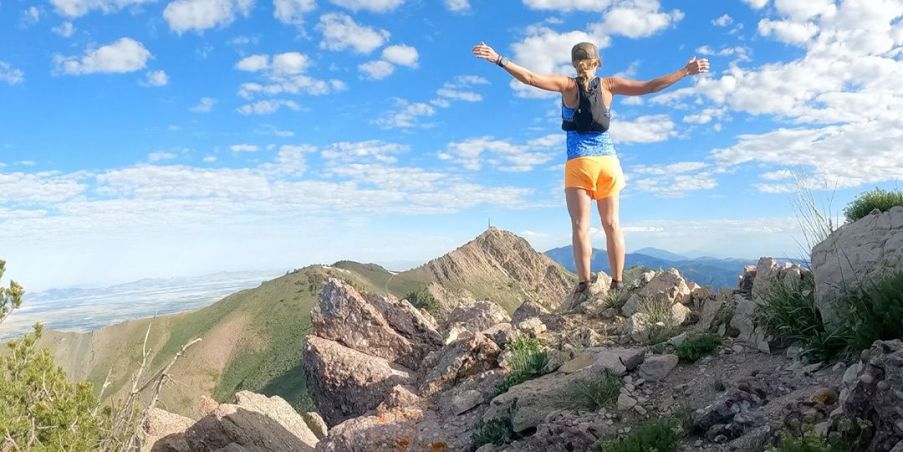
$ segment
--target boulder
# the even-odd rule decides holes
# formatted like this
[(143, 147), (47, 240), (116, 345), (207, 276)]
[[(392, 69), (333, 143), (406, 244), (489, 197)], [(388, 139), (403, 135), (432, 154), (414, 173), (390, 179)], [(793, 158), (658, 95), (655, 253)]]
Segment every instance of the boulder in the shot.
[(368, 295), (367, 299), (382, 315), (389, 325), (398, 333), (415, 343), (431, 344), (437, 349), (442, 343), (442, 339), (437, 322), (429, 313), (416, 308), (406, 300), (399, 300), (392, 296)]
[(537, 317), (530, 317), (516, 324), (515, 327), (521, 332), (530, 337), (537, 338), (541, 337), (546, 332), (547, 328), (545, 324)]
[[(366, 300), (352, 286), (332, 277), (325, 285), (321, 293), (319, 304), (314, 309), (311, 314), (311, 320), (316, 336), (334, 341), (354, 350), (394, 362), (398, 362), (410, 368), (416, 368), (427, 353), (435, 348), (432, 343), (415, 342), (403, 336), (396, 331), (377, 308)], [(397, 314), (400, 309), (385, 308), (393, 313), (393, 317), (400, 318)]]
[(588, 369), (573, 374), (553, 373), (533, 379), (512, 387), (506, 392), (494, 398), (490, 403), (489, 407), (483, 415), (483, 421), (487, 422), (498, 419), (510, 419), (514, 432), (522, 432), (537, 426), (543, 421), (547, 413), (556, 409), (568, 409), (574, 407), (577, 384), (589, 378), (594, 378), (602, 373)]
[(696, 332), (707, 332), (716, 330), (721, 326), (730, 323), (733, 316), (735, 307), (733, 297), (729, 292), (720, 292), (715, 297), (707, 298), (701, 302), (701, 309), (699, 313), (699, 321), (691, 327), (691, 331)]
[(319, 411), (328, 425), (335, 425), (351, 417), (359, 416), (379, 405), (395, 385), (413, 384), (415, 378), (411, 371), (382, 358), (365, 354), (332, 341), (315, 336), (308, 336), (303, 354), (303, 365), (309, 392)]
[(184, 438), (184, 432), (195, 423), (192, 419), (157, 408), (149, 411), (148, 416), (144, 423), (143, 428), (145, 435), (140, 448), (142, 452), (154, 451), (159, 452), (189, 452), (188, 445)]
[(903, 407), (903, 354), (903, 340), (877, 341), (866, 351), (862, 354), (862, 364), (859, 368), (855, 378), (845, 384), (840, 396), (844, 414), (852, 419), (865, 419), (874, 426), (875, 432), (869, 450), (880, 451), (890, 450), (903, 439)]
[(459, 415), (464, 413), (482, 403), (484, 400), (483, 394), (479, 391), (471, 389), (469, 390), (463, 391), (455, 396), (452, 401), (452, 407), (454, 415)]
[(665, 271), (655, 274), (653, 278), (646, 283), (637, 293), (640, 297), (648, 299), (663, 296), (671, 303), (681, 303), (685, 301), (691, 292), (689, 287), (676, 268), (672, 268)]
[(756, 325), (755, 320), (755, 312), (757, 308), (762, 302), (758, 299), (748, 299), (738, 295), (736, 308), (729, 325), (739, 331), (738, 339), (747, 343), (764, 353), (770, 353), (770, 347), (764, 329)]
[(677, 365), (679, 361), (677, 355), (665, 354), (663, 355), (653, 355), (645, 359), (643, 363), (639, 367), (639, 375), (647, 381), (659, 381), (667, 377), (670, 373)]
[(311, 431), (317, 438), (321, 440), (327, 436), (328, 432), (328, 427), (323, 418), (317, 412), (307, 412), (303, 413), (300, 413), (305, 422), (311, 430)]
[(250, 392), (238, 392), (234, 404), (221, 404), (218, 408), (186, 430), (184, 437), (191, 451), (203, 452), (219, 450), (233, 444), (253, 451), (270, 452), (291, 450), (296, 451), (312, 451), (319, 441), (302, 417), (284, 400), (278, 397), (271, 398)]
[(595, 449), (595, 445), (601, 438), (606, 437), (615, 433), (615, 428), (607, 424), (605, 418), (593, 412), (585, 413), (574, 412), (570, 410), (552, 410), (537, 427), (534, 434), (505, 446), (498, 447), (498, 451), (509, 452), (558, 452), (587, 451)]
[(498, 358), (502, 349), (485, 334), (476, 334), (461, 339), (445, 346), (437, 353), (435, 364), (430, 365), (431, 370), (427, 373), (420, 388), (420, 393), (429, 396), (453, 386), (463, 379), (497, 367)]
[(474, 333), (484, 330), (500, 323), (511, 322), (511, 317), (497, 304), (490, 301), (477, 301), (473, 302), (462, 303), (456, 306), (448, 316), (447, 321), (448, 329), (459, 327)]
[(883, 213), (876, 211), (853, 223), (844, 225), (835, 231), (824, 241), (815, 246), (812, 251), (811, 262), (815, 280), (816, 304), (826, 324), (835, 325), (839, 323), (843, 307), (839, 306), (841, 294), (849, 288), (856, 288), (886, 273), (903, 269), (903, 207), (897, 206)]
[(515, 311), (511, 317), (511, 323), (518, 323), (530, 317), (537, 317), (542, 318), (549, 314), (549, 310), (539, 303), (534, 301), (524, 301)]
[(481, 334), (488, 336), (500, 347), (505, 347), (510, 342), (517, 338), (520, 334), (516, 328), (510, 323), (500, 323), (482, 331)]

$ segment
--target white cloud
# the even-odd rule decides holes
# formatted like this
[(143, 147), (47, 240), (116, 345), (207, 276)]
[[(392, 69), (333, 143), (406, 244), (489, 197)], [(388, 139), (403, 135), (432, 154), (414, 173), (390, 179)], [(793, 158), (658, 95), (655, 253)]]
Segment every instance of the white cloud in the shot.
[(509, 172), (526, 172), (531, 171), (537, 166), (547, 163), (556, 157), (560, 152), (561, 147), (564, 143), (564, 135), (558, 133), (535, 139), (522, 144), (516, 144), (506, 140), (500, 140), (489, 137), (479, 137), (449, 144), (446, 149), (437, 155), (440, 159), (452, 162), (470, 171), (480, 171), (485, 163), (500, 171)]
[(15, 85), (23, 83), (25, 79), (24, 76), (24, 72), (21, 70), (13, 67), (8, 63), (0, 61), (0, 81), (5, 82), (10, 85)]
[(340, 163), (342, 165), (349, 163), (396, 163), (398, 154), (409, 151), (410, 147), (406, 145), (385, 142), (377, 140), (371, 140), (360, 142), (340, 142), (331, 144), (321, 151), (321, 156), (328, 161)]
[(796, 45), (802, 45), (806, 43), (818, 32), (818, 28), (814, 23), (808, 22), (796, 22), (788, 20), (776, 20), (762, 19), (758, 25), (758, 30), (761, 35), (767, 37), (772, 35), (779, 40), (786, 43)]
[(428, 104), (420, 102), (414, 103), (410, 103), (403, 99), (395, 99), (396, 108), (389, 112), (384, 116), (373, 121), (373, 123), (383, 128), (410, 128), (424, 125), (420, 123), (420, 118), (435, 116), (436, 111), (434, 107)]
[(138, 6), (147, 3), (155, 2), (157, 0), (49, 0), (59, 14), (70, 17), (79, 17), (84, 15), (93, 10), (98, 10), (104, 13), (110, 13), (115, 12), (130, 6)]
[(368, 78), (376, 80), (381, 80), (387, 77), (393, 73), (395, 68), (391, 63), (381, 60), (374, 60), (363, 63), (358, 66), (359, 71), (365, 74)]
[(61, 73), (71, 75), (76, 75), (96, 73), (123, 73), (132, 72), (145, 68), (147, 60), (151, 57), (150, 52), (139, 42), (130, 38), (122, 38), (110, 44), (94, 49), (88, 49), (82, 57), (65, 57), (55, 54), (54, 59), (56, 70)]
[(237, 63), (235, 67), (240, 70), (252, 72), (261, 71), (267, 69), (269, 66), (269, 55), (252, 55), (244, 58)]
[(385, 30), (379, 30), (356, 23), (349, 15), (337, 13), (322, 15), (316, 28), (324, 35), (320, 44), (320, 48), (336, 51), (344, 50), (349, 48), (358, 53), (367, 54), (380, 47), (389, 39), (390, 33)]
[(200, 32), (218, 26), (224, 26), (233, 22), (238, 14), (248, 16), (254, 4), (254, 0), (174, 0), (165, 7), (163, 15), (169, 25), (170, 29), (180, 34), (187, 31), (192, 31)]
[(719, 27), (726, 27), (734, 22), (731, 16), (727, 14), (723, 14), (723, 15), (711, 21), (712, 24)]
[(197, 105), (191, 108), (192, 112), (202, 113), (206, 113), (211, 111), (216, 103), (216, 99), (209, 97), (202, 97)]
[(659, 11), (660, 6), (657, 0), (624, 0), (618, 2), (609, 10), (605, 13), (601, 28), (605, 33), (622, 35), (632, 38), (637, 38), (650, 36), (679, 22), (685, 16), (681, 11), (676, 9), (669, 12)]
[(676, 134), (673, 120), (667, 115), (648, 115), (638, 117), (632, 120), (628, 120), (618, 119), (615, 123), (610, 132), (616, 144), (619, 143), (649, 143), (665, 141)]
[(525, 6), (532, 9), (570, 11), (570, 10), (591, 11), (603, 11), (611, 5), (611, 0), (523, 0)]
[(382, 54), (383, 59), (393, 64), (415, 68), (418, 64), (419, 55), (417, 49), (411, 46), (403, 45), (392, 45), (383, 49)]
[(716, 119), (723, 117), (726, 114), (725, 109), (721, 108), (707, 108), (696, 113), (685, 115), (682, 120), (686, 123), (697, 124), (707, 124)]
[(261, 54), (248, 56), (239, 61), (236, 65), (237, 69), (250, 72), (267, 71), (276, 76), (299, 74), (306, 70), (310, 62), (307, 56), (298, 52), (285, 52), (287, 53), (274, 54), (271, 60), (269, 55)]
[(236, 110), (243, 115), (265, 115), (275, 113), (284, 107), (285, 108), (296, 111), (300, 110), (300, 106), (295, 101), (280, 99), (272, 99), (268, 100), (263, 100), (243, 105)]
[(283, 94), (296, 94), (303, 93), (311, 95), (323, 95), (344, 90), (346, 87), (345, 83), (339, 80), (320, 80), (304, 74), (310, 64), (310, 59), (305, 55), (298, 52), (286, 52), (270, 56), (264, 54), (252, 55), (244, 58), (235, 65), (237, 69), (245, 71), (262, 73), (265, 83), (250, 82), (241, 84), (238, 95), (248, 100), (260, 95), (273, 96)]
[(751, 51), (750, 47), (743, 46), (725, 47), (718, 50), (715, 50), (706, 45), (695, 48), (697, 53), (704, 56), (737, 56), (736, 61), (751, 61), (750, 55)]
[(446, 83), (437, 92), (438, 95), (444, 98), (452, 99), (470, 102), (478, 102), (483, 99), (481, 95), (472, 91), (464, 90), (459, 89), (457, 85), (450, 83)]
[(709, 167), (710, 165), (704, 162), (692, 161), (691, 161), (654, 165), (636, 165), (630, 170), (634, 173), (646, 175), (661, 175), (680, 174), (700, 170)]
[(22, 11), (22, 23), (27, 26), (34, 25), (40, 20), (44, 13), (43, 8), (35, 6), (31, 6)]
[(298, 25), (303, 23), (303, 15), (315, 9), (316, 5), (316, 0), (274, 0), (274, 17), (281, 22), (287, 24), (293, 24)]
[(162, 70), (155, 71), (151, 71), (147, 72), (144, 83), (146, 86), (159, 87), (167, 85), (169, 81), (167, 74)]
[[(561, 33), (545, 27), (528, 27), (527, 36), (522, 40), (513, 44), (514, 59), (520, 64), (534, 72), (542, 74), (574, 74), (575, 72), (571, 64), (570, 52), (573, 45), (579, 42), (594, 42), (600, 49), (609, 46), (610, 38), (606, 35), (599, 33), (598, 27), (594, 28), (594, 34), (578, 30)], [(559, 94), (540, 90), (524, 84), (512, 79), (510, 83), (519, 97), (553, 97)]]
[(171, 160), (177, 158), (177, 154), (169, 152), (159, 151), (148, 154), (147, 160), (151, 162), (157, 162), (167, 160)]
[(52, 31), (57, 34), (63, 37), (68, 38), (72, 36), (75, 32), (75, 28), (72, 22), (66, 21), (58, 26), (52, 27)]
[(775, 0), (774, 4), (777, 11), (782, 15), (796, 21), (805, 21), (820, 15), (833, 16), (836, 11), (835, 0), (808, 0), (803, 2), (796, 0)]
[(386, 12), (394, 10), (403, 4), (405, 0), (330, 0), (334, 4), (349, 9), (355, 12), (362, 10), (374, 12)]
[(232, 145), (229, 149), (234, 152), (256, 152), (260, 150), (259, 146), (255, 145), (245, 144), (237, 144), (236, 145)]
[(470, 10), (471, 6), (468, 0), (445, 0), (445, 4), (447, 9), (454, 12), (461, 12), (465, 11)]
[(767, 5), (769, 0), (743, 0), (746, 4), (755, 9), (760, 9)]

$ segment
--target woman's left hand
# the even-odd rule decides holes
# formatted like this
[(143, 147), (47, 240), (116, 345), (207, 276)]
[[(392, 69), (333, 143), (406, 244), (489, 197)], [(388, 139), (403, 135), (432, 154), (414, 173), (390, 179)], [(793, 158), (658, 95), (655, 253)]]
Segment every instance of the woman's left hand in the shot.
[(483, 42), (479, 42), (481, 43), (473, 47), (472, 52), (475, 57), (487, 60), (494, 63), (498, 61), (500, 55), (489, 46)]

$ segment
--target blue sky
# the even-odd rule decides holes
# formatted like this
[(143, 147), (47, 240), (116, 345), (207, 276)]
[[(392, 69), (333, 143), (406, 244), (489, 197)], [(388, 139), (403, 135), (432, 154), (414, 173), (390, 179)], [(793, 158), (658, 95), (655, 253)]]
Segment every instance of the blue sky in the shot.
[[(622, 221), (630, 249), (649, 246), (721, 256), (800, 255), (800, 237), (790, 200), (800, 183), (837, 213), (857, 193), (873, 187), (896, 188), (903, 175), (898, 142), (903, 134), (903, 96), (897, 84), (903, 69), (903, 0), (743, 0), (719, 2), (632, 0), (52, 0), (45, 2), (1, 0), (0, 11), (0, 256), (9, 261), (9, 274), (31, 288), (105, 284), (150, 277), (200, 274), (223, 270), (289, 268), (346, 258), (395, 265), (425, 260), (463, 244), (491, 223), (522, 235), (541, 250), (570, 243), (561, 185), (565, 154), (557, 98), (514, 84), (503, 70), (470, 56), (470, 47), (482, 40), (517, 62), (538, 72), (568, 73), (569, 48), (578, 41), (591, 40), (601, 47), (604, 74), (648, 80), (680, 68), (693, 56), (710, 58), (712, 73), (683, 80), (660, 94), (615, 100), (612, 131), (629, 183), (622, 197)], [(595, 246), (605, 243), (596, 230)]]

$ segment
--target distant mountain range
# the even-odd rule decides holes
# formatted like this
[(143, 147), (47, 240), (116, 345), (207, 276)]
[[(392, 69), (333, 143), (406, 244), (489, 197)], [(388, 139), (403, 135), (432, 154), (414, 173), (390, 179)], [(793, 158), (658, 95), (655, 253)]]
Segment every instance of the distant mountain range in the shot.
[[(691, 258), (665, 250), (654, 248), (643, 248), (627, 254), (625, 268), (640, 265), (655, 270), (659, 269), (676, 268), (686, 278), (701, 285), (710, 285), (716, 288), (725, 287), (732, 288), (736, 286), (738, 276), (742, 273), (745, 265), (756, 264), (757, 259), (749, 258), (725, 258), (703, 257)], [(566, 246), (545, 251), (546, 255), (570, 271), (575, 272), (576, 270), (573, 260), (572, 246)], [(610, 267), (606, 250), (593, 249), (591, 268), (592, 272), (603, 271), (610, 274)], [(778, 258), (780, 262), (790, 261), (801, 264), (805, 262), (796, 259)]]

